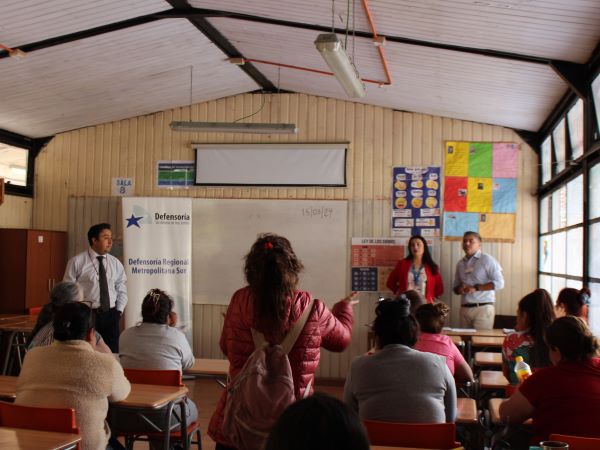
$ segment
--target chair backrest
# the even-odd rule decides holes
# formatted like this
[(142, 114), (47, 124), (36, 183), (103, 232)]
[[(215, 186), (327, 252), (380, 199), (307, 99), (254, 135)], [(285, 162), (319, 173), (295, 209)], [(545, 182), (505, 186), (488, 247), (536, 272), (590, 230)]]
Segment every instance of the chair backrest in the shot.
[(455, 442), (455, 423), (400, 423), (363, 420), (371, 445), (405, 447), (447, 449), (453, 449), (462, 444)]
[(126, 377), (131, 383), (138, 384), (165, 385), (163, 386), (183, 386), (182, 377), (182, 373), (178, 370), (160, 370), (138, 369), (131, 369), (125, 368), (124, 373)]
[(27, 309), (28, 315), (39, 315), (43, 307), (42, 306), (38, 306), (36, 307), (31, 307)]
[(516, 325), (516, 316), (514, 315), (495, 315), (494, 319), (493, 328), (505, 328), (514, 329)]
[(600, 438), (593, 438), (573, 436), (568, 435), (554, 434), (550, 434), (550, 440), (559, 441), (569, 444), (569, 450), (596, 450), (600, 449)]
[(55, 408), (37, 407), (18, 405), (11, 403), (0, 402), (0, 426), (18, 428), (66, 433), (79, 434), (79, 429), (76, 424), (76, 418), (74, 409), (70, 408)]

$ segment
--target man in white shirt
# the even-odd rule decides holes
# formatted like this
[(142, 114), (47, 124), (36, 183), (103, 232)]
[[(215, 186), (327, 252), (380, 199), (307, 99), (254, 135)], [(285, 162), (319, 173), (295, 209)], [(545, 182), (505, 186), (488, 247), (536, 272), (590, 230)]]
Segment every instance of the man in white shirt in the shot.
[(504, 280), (501, 266), (493, 257), (481, 252), (482, 239), (478, 232), (468, 231), (463, 236), (462, 246), (466, 256), (457, 262), (453, 287), (454, 293), (462, 296), (460, 316), (461, 327), (466, 327), (480, 329), (492, 329), (495, 315), (495, 291), (504, 288)]
[(100, 334), (113, 353), (118, 353), (119, 330), (119, 322), (127, 301), (126, 277), (123, 265), (117, 258), (109, 254), (112, 247), (112, 233), (110, 224), (106, 223), (92, 225), (88, 232), (89, 249), (75, 256), (68, 261), (63, 281), (77, 282), (82, 288), (85, 300), (91, 302), (91, 306), (95, 313), (96, 329)]

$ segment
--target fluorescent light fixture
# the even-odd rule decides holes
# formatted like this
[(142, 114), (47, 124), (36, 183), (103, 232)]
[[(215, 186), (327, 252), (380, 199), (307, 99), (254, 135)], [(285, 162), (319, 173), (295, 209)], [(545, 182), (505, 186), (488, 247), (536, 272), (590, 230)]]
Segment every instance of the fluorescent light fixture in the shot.
[(216, 132), (239, 133), (272, 134), (295, 134), (299, 131), (295, 124), (281, 123), (250, 123), (228, 122), (191, 122), (175, 121), (170, 124), (171, 129), (174, 131), (199, 132)]
[(336, 33), (327, 33), (325, 34), (320, 34), (314, 42), (316, 47), (329, 67), (344, 89), (348, 96), (356, 98), (359, 97), (364, 97), (366, 93), (364, 84), (363, 84), (355, 67), (344, 48), (340, 39)]

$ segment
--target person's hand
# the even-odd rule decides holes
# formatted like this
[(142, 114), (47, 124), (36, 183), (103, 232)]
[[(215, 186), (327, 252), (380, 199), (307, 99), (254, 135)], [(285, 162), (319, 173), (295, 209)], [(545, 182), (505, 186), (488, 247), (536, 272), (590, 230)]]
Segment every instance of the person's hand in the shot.
[(343, 302), (349, 303), (351, 305), (355, 305), (359, 303), (359, 301), (358, 299), (354, 299), (358, 296), (358, 292), (356, 291), (352, 291), (348, 296), (341, 300)]
[(476, 292), (476, 290), (474, 286), (468, 285), (464, 285), (463, 284), (462, 289), (463, 294), (469, 294), (475, 292)]

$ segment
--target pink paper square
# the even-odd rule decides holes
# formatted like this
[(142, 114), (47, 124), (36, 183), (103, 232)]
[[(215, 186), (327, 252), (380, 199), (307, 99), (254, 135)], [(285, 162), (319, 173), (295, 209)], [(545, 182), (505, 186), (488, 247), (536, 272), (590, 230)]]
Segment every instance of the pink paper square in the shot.
[(516, 178), (517, 176), (519, 145), (514, 143), (493, 143), (493, 178)]

